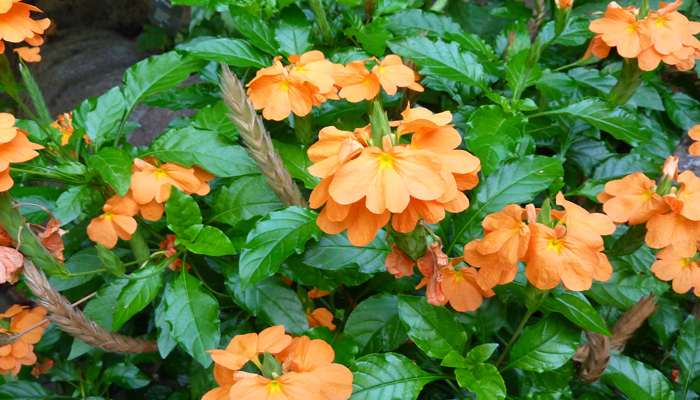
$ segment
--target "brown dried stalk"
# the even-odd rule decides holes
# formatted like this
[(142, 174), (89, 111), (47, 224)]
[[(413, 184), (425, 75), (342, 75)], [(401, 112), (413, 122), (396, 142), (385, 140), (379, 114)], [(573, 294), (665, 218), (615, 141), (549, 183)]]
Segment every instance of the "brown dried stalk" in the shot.
[(586, 331), (585, 332), (589, 342), (578, 347), (576, 352), (572, 359), (581, 363), (578, 375), (578, 379), (583, 382), (590, 383), (596, 381), (605, 370), (610, 358), (610, 351), (615, 349), (618, 353), (622, 352), (627, 341), (643, 323), (657, 308), (654, 295), (650, 295), (641, 299), (631, 308), (624, 313), (617, 321), (611, 330), (611, 338)]
[(539, 32), (540, 27), (546, 15), (546, 2), (543, 0), (535, 0), (540, 11), (532, 20), (528, 21), (528, 31), (530, 35), (532, 41), (534, 41), (537, 36)]
[(308, 202), (304, 199), (272, 143), (269, 135), (264, 126), (262, 118), (258, 115), (246, 95), (244, 87), (238, 78), (232, 74), (228, 66), (222, 63), (223, 72), (221, 78), (222, 96), (232, 113), (228, 115), (231, 120), (236, 126), (249, 154), (255, 161), (259, 169), (267, 177), (266, 182), (272, 189), (283, 204), (293, 206), (308, 207)]
[(28, 286), (37, 297), (37, 303), (48, 311), (47, 319), (58, 325), (60, 329), (81, 340), (91, 346), (107, 351), (125, 353), (140, 353), (157, 351), (157, 341), (138, 339), (126, 337), (103, 328), (87, 317), (78, 309), (73, 306), (66, 298), (62, 296), (48, 280), (43, 272), (34, 266), (32, 262), (25, 259), (24, 266), (25, 281)]

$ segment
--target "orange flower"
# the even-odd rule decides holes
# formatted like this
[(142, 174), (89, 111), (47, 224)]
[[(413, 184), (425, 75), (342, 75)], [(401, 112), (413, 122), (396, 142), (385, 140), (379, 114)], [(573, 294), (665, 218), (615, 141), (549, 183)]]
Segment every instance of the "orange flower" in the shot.
[[(140, 205), (140, 209), (139, 214), (145, 219), (151, 221), (159, 221), (162, 217), (164, 213), (164, 205), (158, 202), (154, 199), (146, 204)], [(208, 190), (208, 185), (204, 184), (207, 186)], [(128, 192), (131, 193), (131, 191)]]
[(426, 292), (426, 299), (429, 304), (436, 306), (444, 304), (445, 296), (442, 286), (443, 277), (439, 272), (451, 265), (449, 258), (442, 250), (441, 243), (435, 241), (426, 252), (424, 256), (417, 260), (417, 264), (424, 277), (416, 288), (416, 290), (421, 288), (427, 285)]
[(484, 297), (488, 298), (495, 295), (492, 289), (483, 290), (477, 283), (477, 272), (475, 268), (463, 267), (456, 271), (452, 267), (442, 269), (438, 271), (442, 278), (442, 288), (444, 295), (443, 305), (449, 302), (452, 307), (457, 311), (461, 312), (474, 311), (481, 306)]
[(603, 249), (595, 249), (590, 247), (585, 243), (569, 235), (561, 237), (556, 230), (539, 223), (529, 224), (531, 238), (528, 250), (523, 260), (527, 262), (526, 275), (529, 281), (535, 286), (543, 290), (548, 290), (554, 288), (562, 281), (566, 289), (577, 291), (587, 290), (591, 287), (593, 279), (603, 281), (608, 280), (612, 273), (612, 268), (606, 257), (599, 251)]
[(46, 358), (45, 357), (44, 362), (37, 363), (34, 367), (31, 372), (31, 374), (37, 378), (41, 375), (46, 374), (54, 365), (54, 361), (51, 359)]
[(378, 77), (379, 83), (388, 95), (393, 95), (397, 93), (397, 87), (405, 87), (418, 92), (422, 92), (425, 90), (416, 81), (415, 73), (412, 69), (404, 65), (400, 57), (396, 55), (388, 55), (380, 62), (375, 57), (374, 60), (380, 63), (374, 66), (371, 72)]
[(195, 193), (200, 189), (202, 182), (196, 177), (194, 168), (187, 168), (175, 163), (167, 163), (157, 166), (143, 160), (136, 158), (132, 167), (132, 171), (131, 190), (133, 194), (133, 199), (140, 204), (145, 205), (154, 200), (159, 203), (163, 203), (169, 200), (172, 185), (188, 194)]
[(17, 271), (23, 267), (24, 258), (23, 255), (16, 250), (10, 247), (0, 246), (0, 284), (8, 282), (12, 283), (14, 282)]
[(137, 230), (137, 224), (133, 216), (139, 212), (139, 204), (129, 196), (122, 197), (115, 195), (107, 201), (103, 208), (104, 214), (96, 218), (93, 218), (87, 228), (87, 232), (90, 239), (101, 244), (111, 249), (117, 244), (118, 238), (125, 240), (130, 240), (132, 234)]
[(60, 229), (61, 222), (55, 218), (51, 218), (44, 231), (39, 233), (38, 236), (42, 244), (59, 262), (63, 263), (65, 259), (63, 255), (64, 245), (62, 237), (67, 232)]
[(7, 113), (0, 113), (0, 143), (6, 143), (13, 140), (17, 136), (18, 132), (18, 128), (14, 127), (16, 121), (15, 117), (11, 114)]
[(637, 21), (636, 16), (637, 10), (632, 6), (625, 8), (620, 7), (616, 2), (611, 2), (608, 6), (603, 18), (592, 21), (589, 27), (594, 33), (600, 34), (601, 39), (610, 47), (616, 47), (621, 56), (627, 58), (636, 58), (641, 51), (649, 47), (652, 41), (651, 33), (647, 24), (642, 21)]
[(273, 66), (258, 71), (256, 77), (247, 84), (248, 89), (247, 93), (255, 109), (263, 109), (263, 117), (269, 120), (280, 121), (288, 117), (291, 112), (299, 116), (305, 116), (311, 111), (312, 105), (311, 93), (308, 87), (304, 85), (304, 81), (298, 75), (290, 76), (289, 71), (279, 61), (280, 57), (276, 57)]
[(669, 246), (659, 251), (656, 255), (657, 261), (652, 264), (651, 270), (657, 278), (666, 281), (672, 281), (672, 287), (675, 292), (682, 294), (688, 292), (691, 288), (695, 287), (696, 295), (700, 290), (700, 269), (696, 261), (692, 261), (687, 257), (683, 257), (674, 251), (673, 247)]
[(683, 215), (684, 203), (673, 195), (669, 195), (662, 197), (670, 207), (671, 212), (664, 214), (659, 214), (652, 216), (646, 224), (647, 232), (645, 239), (650, 248), (660, 249), (668, 246), (672, 246), (674, 251), (680, 256), (685, 257), (691, 257), (695, 254), (697, 241), (700, 240), (700, 221), (691, 220)]
[(37, 62), (41, 61), (40, 48), (38, 47), (21, 47), (13, 49), (14, 53), (15, 52), (20, 56), (23, 61), (28, 62)]
[(600, 34), (596, 34), (591, 41), (587, 50), (583, 58), (587, 60), (590, 56), (592, 54), (599, 58), (607, 58), (609, 54), (611, 47), (606, 44), (602, 38)]
[(10, 163), (15, 163), (28, 161), (38, 156), (40, 154), (36, 151), (44, 148), (43, 146), (30, 142), (27, 137), (28, 133), (20, 129), (17, 129), (18, 133), (10, 140), (4, 143), (0, 143), (0, 171), (6, 171), (9, 167)]
[(572, 8), (573, 4), (573, 0), (555, 0), (555, 5), (556, 3), (557, 8), (564, 9), (568, 8)]
[(518, 271), (517, 261), (514, 263), (508, 263), (498, 252), (490, 254), (483, 254), (477, 251), (483, 239), (476, 239), (467, 244), (464, 249), (464, 261), (473, 266), (479, 268), (477, 278), (477, 282), (482, 289), (490, 289), (499, 284), (506, 284), (512, 282)]
[(323, 326), (328, 327), (332, 331), (336, 329), (336, 327), (333, 323), (334, 316), (330, 311), (324, 308), (318, 308), (311, 312), (306, 311), (306, 315), (309, 326), (311, 328), (319, 326)]
[(566, 225), (566, 236), (581, 241), (590, 247), (595, 248), (603, 247), (603, 240), (601, 236), (610, 235), (615, 232), (616, 227), (610, 217), (604, 214), (596, 213), (590, 213), (581, 207), (565, 199), (563, 194), (560, 191), (556, 196), (556, 204), (564, 208), (565, 212), (560, 219), (560, 223)]
[[(32, 20), (30, 16), (31, 11), (41, 12), (41, 10), (34, 6), (22, 3), (21, 0), (4, 0), (0, 6), (0, 39), (4, 40), (8, 42), (17, 43), (24, 41), (33, 46), (39, 46), (44, 42), (41, 36), (51, 23), (49, 19), (37, 20)], [(3, 42), (0, 42), (0, 53), (4, 52), (5, 46)]]
[(274, 355), (283, 351), (291, 342), (292, 338), (285, 334), (284, 326), (281, 325), (268, 328), (264, 330), (259, 334), (253, 333), (235, 336), (231, 341), (225, 350), (211, 350), (207, 351), (212, 357), (215, 363), (231, 370), (236, 371), (242, 368), (247, 362), (251, 361), (259, 363), (258, 356), (267, 352), (269, 352)]
[(301, 81), (308, 82), (317, 88), (317, 92), (324, 93), (330, 92), (334, 89), (335, 81), (334, 76), (336, 69), (336, 65), (326, 59), (323, 53), (316, 50), (312, 50), (300, 56), (292, 55), (288, 58), (294, 65), (290, 72), (290, 75), (300, 78)]
[[(37, 362), (33, 345), (39, 342), (44, 331), (44, 328), (48, 326), (49, 322), (42, 324), (23, 335), (15, 342), (6, 346), (0, 347), (0, 373), (4, 374), (12, 372), (12, 376), (16, 376), (19, 372), (22, 365), (31, 365)], [(42, 307), (37, 307), (29, 311), (26, 306), (13, 305), (10, 309), (3, 314), (0, 314), (0, 318), (8, 318), (12, 317), (9, 332), (16, 333), (24, 332), (42, 322), (47, 312)], [(0, 328), (0, 332), (8, 332), (7, 330)]]
[(697, 125), (690, 129), (688, 133), (691, 139), (695, 141), (697, 141), (689, 147), (689, 153), (693, 156), (700, 156), (700, 125)]
[[(168, 258), (178, 253), (175, 244), (176, 235), (170, 234), (159, 244), (159, 248), (165, 250), (164, 255)], [(179, 257), (171, 262), (168, 266), (169, 269), (173, 271), (179, 271), (182, 266), (182, 261)], [(186, 263), (186, 270), (189, 271), (191, 267), (189, 263)]]
[(14, 184), (14, 180), (11, 178), (10, 173), (10, 168), (9, 166), (4, 170), (0, 170), (0, 192), (4, 192), (9, 190), (10, 189), (11, 189)]
[(246, 400), (326, 400), (321, 395), (321, 383), (314, 375), (301, 373), (289, 372), (278, 378), (273, 380), (257, 375), (247, 379), (243, 379), (235, 383), (231, 388), (229, 395), (231, 399)]
[(326, 291), (319, 290), (319, 289), (315, 287), (310, 291), (308, 292), (308, 296), (313, 299), (318, 298), (324, 297), (330, 294), (330, 292)]
[(11, 246), (13, 245), (13, 241), (11, 237), (5, 228), (0, 225), (0, 246)]
[[(74, 128), (72, 124), (72, 113), (66, 113), (59, 115), (55, 121), (50, 125), (59, 131), (62, 135), (61, 142), (62, 145), (67, 145), (71, 136), (74, 132)], [(89, 138), (85, 140), (89, 143)], [(87, 135), (84, 136), (87, 137)]]
[(210, 173), (199, 166), (193, 165), (192, 168), (194, 172), (195, 177), (200, 181), (200, 185), (196, 192), (197, 195), (204, 196), (210, 193), (210, 187), (207, 182), (213, 180), (216, 176)]
[(652, 216), (664, 213), (669, 209), (668, 205), (659, 194), (655, 192), (655, 181), (648, 178), (641, 172), (637, 172), (623, 178), (623, 179), (611, 181), (605, 184), (605, 190), (598, 195), (598, 200), (603, 203), (603, 211), (616, 223), (626, 223), (633, 225), (644, 223), (649, 220)]
[(680, 212), (682, 216), (694, 221), (700, 221), (700, 179), (691, 170), (686, 170), (675, 178), (681, 185), (676, 194), (678, 200), (683, 203), (683, 207)]
[(388, 272), (394, 275), (396, 279), (400, 279), (400, 278), (413, 275), (413, 268), (416, 263), (414, 260), (404, 254), (395, 244), (391, 244), (391, 253), (385, 258), (385, 266)]
[(379, 77), (375, 74), (371, 74), (364, 65), (368, 60), (359, 60), (348, 63), (343, 70), (339, 71), (336, 75), (336, 82), (342, 89), (338, 92), (339, 97), (345, 99), (350, 102), (355, 103), (365, 100), (371, 100), (379, 94), (380, 88)]

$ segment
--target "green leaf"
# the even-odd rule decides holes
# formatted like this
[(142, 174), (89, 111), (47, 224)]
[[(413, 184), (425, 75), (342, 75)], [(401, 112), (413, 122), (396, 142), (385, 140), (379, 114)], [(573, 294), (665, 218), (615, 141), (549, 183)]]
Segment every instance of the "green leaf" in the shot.
[(471, 368), (465, 369), (458, 369), (454, 372), (460, 387), (465, 387), (475, 394), (478, 400), (503, 400), (506, 396), (506, 389), (504, 381), (495, 365), (480, 363)]
[(406, 329), (408, 335), (416, 344), (421, 349), (431, 357), (442, 358), (451, 351), (461, 352), (467, 340), (467, 334), (462, 325), (458, 323), (454, 315), (444, 307), (436, 307), (428, 304), (424, 296), (399, 295), (398, 303), (399, 315)]
[(107, 270), (111, 274), (120, 277), (125, 274), (126, 270), (124, 263), (110, 250), (100, 243), (96, 244), (97, 253), (98, 257), (103, 268)]
[(320, 182), (319, 178), (315, 177), (308, 172), (307, 168), (313, 165), (309, 158), (307, 152), (309, 147), (302, 145), (297, 145), (287, 144), (274, 140), (273, 141), (274, 147), (278, 150), (284, 164), (287, 168), (293, 178), (301, 180), (307, 188), (312, 189)]
[(192, 123), (196, 128), (215, 131), (229, 139), (235, 142), (238, 138), (238, 133), (236, 127), (227, 115), (230, 111), (223, 101), (218, 101), (213, 105), (209, 105), (201, 109), (192, 117)]
[(678, 341), (678, 358), (681, 368), (681, 372), (679, 378), (679, 382), (683, 388), (683, 394), (682, 399), (685, 399), (690, 384), (700, 376), (700, 321), (691, 314), (683, 324)]
[(594, 281), (592, 288), (584, 293), (600, 304), (609, 304), (624, 310), (631, 308), (643, 297), (653, 293), (660, 296), (669, 289), (669, 284), (656, 279), (652, 274), (639, 275), (628, 269), (622, 270), (618, 268), (613, 271), (611, 278), (605, 282)]
[(700, 102), (681, 92), (677, 92), (672, 94), (664, 93), (664, 101), (669, 118), (679, 127), (687, 131), (696, 125), (700, 125)]
[(650, 367), (638, 361), (628, 357), (620, 355), (611, 355), (609, 363), (601, 379), (605, 383), (611, 386), (617, 387), (626, 396), (631, 400), (676, 400), (676, 396), (672, 389), (669, 381), (661, 372)]
[(117, 136), (114, 130), (122, 118), (126, 110), (126, 106), (124, 96), (119, 87), (114, 87), (100, 97), (91, 98), (84, 101), (77, 107), (73, 115), (73, 121), (74, 129), (81, 134), (87, 134), (94, 147), (96, 153), (100, 150), (103, 144), (113, 140)]
[(223, 135), (211, 130), (198, 129), (190, 126), (166, 131), (151, 143), (148, 151), (144, 152), (142, 156), (152, 155), (164, 161), (170, 161), (189, 167), (196, 165), (219, 177), (229, 177), (260, 173), (252, 160), (241, 146), (234, 143)]
[(212, 205), (213, 211), (208, 221), (225, 223), (234, 226), (241, 222), (249, 220), (253, 218), (263, 216), (283, 206), (274, 192), (265, 182), (265, 177), (262, 174), (243, 176), (234, 179), (228, 184), (221, 189)]
[(492, 173), (505, 161), (514, 156), (517, 145), (525, 135), (525, 128), (527, 124), (527, 118), (522, 114), (507, 116), (500, 106), (486, 105), (478, 108), (469, 118), (465, 138), (469, 151), (481, 160), (482, 172), (484, 178)]
[(409, 5), (410, 0), (377, 0), (373, 16), (376, 17), (387, 14), (406, 9)]
[(236, 255), (236, 250), (231, 241), (220, 229), (210, 226), (204, 226), (199, 232), (194, 240), (181, 240), (187, 249), (194, 253), (211, 256)]
[(359, 268), (348, 268), (340, 270), (324, 270), (309, 266), (303, 263), (300, 256), (292, 256), (282, 264), (278, 273), (287, 277), (297, 283), (302, 285), (316, 287), (321, 290), (330, 291), (337, 289), (342, 284), (348, 286), (357, 286), (371, 279), (373, 275), (359, 272)]
[(183, 236), (185, 231), (192, 226), (202, 224), (202, 218), (200, 208), (192, 197), (188, 195), (176, 188), (172, 186), (170, 197), (165, 205), (167, 227), (179, 236)]
[(650, 326), (657, 334), (660, 342), (664, 347), (671, 348), (680, 329), (683, 324), (683, 316), (681, 311), (676, 302), (661, 296), (657, 303), (658, 307), (648, 318), (648, 322)]
[(87, 162), (88, 166), (98, 171), (103, 180), (113, 187), (119, 196), (125, 196), (130, 187), (133, 159), (128, 153), (120, 148), (112, 147), (108, 147), (101, 150), (94, 155), (87, 158)]
[[(559, 44), (565, 46), (578, 46), (582, 45), (592, 38), (594, 34), (590, 31), (589, 27), (590, 21), (580, 18), (571, 17), (566, 26), (560, 35), (555, 38), (555, 21), (551, 21), (544, 25), (540, 34), (542, 37), (542, 44)], [(552, 39), (555, 41), (549, 43)]]
[(219, 63), (223, 63), (237, 67), (249, 67), (262, 68), (270, 66), (272, 63), (268, 56), (255, 48), (245, 41), (240, 39), (224, 38), (203, 41), (187, 48), (187, 51), (195, 57), (205, 60)]
[[(96, 248), (91, 247), (82, 250), (72, 255), (66, 262), (64, 266), (70, 273), (77, 274), (101, 270), (100, 265), (100, 260), (98, 257)], [(64, 279), (53, 277), (49, 278), (57, 290), (61, 291), (70, 289), (84, 284), (100, 276), (96, 273), (94, 274), (86, 274)]]
[(126, 102), (126, 110), (131, 110), (137, 104), (147, 97), (154, 94), (176, 87), (189, 77), (192, 72), (196, 71), (205, 65), (206, 61), (187, 56), (183, 56), (176, 52), (172, 51), (167, 53), (146, 59), (134, 65), (127, 70), (124, 76), (124, 95)]
[(641, 172), (656, 177), (659, 173), (662, 161), (645, 157), (638, 154), (625, 154), (623, 155), (617, 155), (607, 158), (603, 163), (599, 164), (593, 173), (592, 179), (602, 181), (607, 181), (616, 179), (620, 179), (630, 174), (637, 172)]
[(554, 313), (540, 320), (537, 324), (527, 327), (512, 348), (508, 368), (519, 368), (531, 371), (542, 372), (558, 368), (565, 364), (575, 353), (580, 340), (580, 331), (562, 317)]
[(505, 304), (496, 297), (484, 299), (482, 305), (476, 311), (463, 313), (458, 314), (458, 318), (462, 321), (469, 333), (477, 335), (480, 342), (484, 343), (488, 342), (490, 337), (508, 323), (506, 319), (507, 313)]
[(57, 396), (43, 387), (40, 383), (22, 380), (20, 381), (10, 382), (0, 385), (0, 399), (5, 400), (53, 400), (57, 398)]
[(281, 14), (281, 18), (275, 29), (275, 38), (279, 46), (279, 52), (286, 57), (290, 55), (301, 55), (314, 47), (311, 41), (311, 26), (304, 13), (297, 5), (289, 5), (282, 10)]
[(567, 291), (552, 292), (551, 296), (547, 296), (542, 305), (542, 309), (546, 311), (552, 311), (560, 313), (575, 324), (586, 330), (596, 333), (611, 337), (611, 334), (607, 327), (598, 313), (585, 296), (579, 292)]
[(337, 234), (335, 235), (323, 234), (317, 243), (311, 243), (302, 254), (303, 262), (308, 265), (317, 268), (325, 270), (340, 270), (350, 268), (359, 268), (359, 271), (365, 273), (373, 273), (385, 271), (384, 260), (391, 250), (386, 242), (386, 233), (383, 231), (379, 231), (373, 241), (362, 247), (353, 246), (348, 240), (346, 234)]
[(386, 293), (381, 293), (370, 297), (360, 303), (352, 312), (348, 318), (343, 332), (353, 337), (360, 347), (360, 354), (366, 354), (383, 350), (388, 351), (393, 350), (406, 341), (406, 331), (400, 320), (398, 308), (398, 296)]
[[(53, 213), (55, 209), (55, 204), (59, 196), (66, 190), (51, 186), (35, 186), (23, 187), (16, 185), (10, 189), (9, 194), (20, 204), (26, 203), (37, 204), (46, 207), (49, 211)], [(33, 206), (21, 206), (17, 208), (21, 215), (30, 223), (40, 224), (46, 220), (47, 214), (42, 210)]]
[[(129, 280), (122, 290), (117, 299), (113, 321), (113, 329), (117, 330), (134, 315), (148, 305), (156, 296), (162, 285), (162, 274), (156, 274), (146, 278), (135, 280)], [(161, 267), (157, 264), (133, 272), (130, 276), (136, 278), (152, 274)]]
[(119, 386), (129, 389), (138, 389), (147, 386), (152, 380), (142, 372), (134, 364), (128, 363), (119, 363), (106, 368), (102, 377), (102, 382), (107, 383), (113, 383)]
[(476, 364), (477, 363), (483, 363), (487, 361), (498, 347), (498, 344), (494, 343), (487, 343), (476, 346), (469, 351), (466, 356), (466, 361)]
[(272, 276), (261, 280), (246, 290), (242, 290), (239, 274), (234, 268), (224, 264), (223, 271), (227, 279), (225, 283), (227, 289), (237, 304), (252, 314), (261, 318), (270, 325), (284, 325), (286, 331), (296, 335), (300, 335), (309, 329), (305, 313), (299, 298), (293, 290), (278, 276)]
[[(155, 309), (154, 319), (157, 330), (157, 334), (158, 350), (161, 358), (165, 359), (176, 346), (177, 344), (172, 334), (172, 328), (165, 318), (165, 298), (161, 297)], [(163, 293), (168, 293), (171, 288), (171, 281), (168, 281), (165, 286)]]
[(275, 56), (279, 55), (278, 50), (278, 45), (275, 39), (275, 30), (270, 24), (258, 18), (243, 8), (234, 6), (230, 6), (231, 16), (236, 27), (242, 34), (250, 40), (253, 45), (271, 55)]
[(420, 68), (421, 75), (435, 75), (459, 82), (463, 82), (471, 86), (477, 86), (486, 90), (483, 67), (470, 52), (461, 50), (459, 44), (452, 42), (445, 42), (439, 39), (435, 42), (423, 36), (393, 40), (387, 43), (393, 52), (416, 63)]
[(92, 194), (92, 190), (87, 186), (73, 186), (61, 194), (56, 202), (56, 206), (54, 212), (54, 217), (61, 221), (62, 226), (65, 226), (80, 216), (84, 205), (88, 202), (88, 197)]
[(617, 139), (622, 140), (634, 146), (644, 143), (652, 143), (653, 133), (645, 126), (639, 122), (638, 118), (624, 109), (619, 107), (614, 107), (608, 102), (595, 98), (585, 99), (561, 109), (546, 112), (539, 115), (569, 115), (582, 120), (591, 125), (607, 132)]
[(541, 78), (542, 74), (539, 65), (535, 64), (532, 68), (528, 70), (527, 60), (531, 49), (525, 49), (515, 54), (509, 56), (505, 66), (506, 76), (508, 84), (511, 89), (514, 98), (519, 97), (525, 89), (535, 84)]
[(344, 34), (347, 36), (355, 36), (356, 40), (361, 44), (364, 50), (373, 55), (379, 57), (383, 56), (386, 50), (387, 41), (393, 37), (391, 33), (383, 27), (388, 21), (384, 18), (377, 18), (372, 21), (372, 23), (358, 27), (349, 27), (344, 30)]
[(536, 195), (547, 188), (558, 177), (563, 176), (562, 160), (543, 156), (526, 156), (503, 166), (480, 183), (475, 190), (474, 195), (471, 199), (472, 203), (467, 211), (456, 215), (455, 221), (455, 238), (446, 251), (447, 255), (457, 242), (465, 244), (481, 233), (481, 227), (479, 223), (487, 214), (500, 211), (508, 204), (518, 204), (532, 201)]
[(257, 222), (255, 226), (248, 236), (242, 250), (239, 262), (239, 268), (243, 290), (247, 289), (258, 281), (275, 273), (283, 261), (294, 253), (301, 254), (307, 241), (313, 238), (317, 240), (321, 237), (321, 231), (316, 222), (317, 212), (294, 206), (273, 212)]
[(202, 288), (202, 283), (184, 270), (175, 279), (171, 289), (165, 295), (165, 318), (172, 328), (172, 335), (176, 342), (181, 346), (204, 367), (208, 367), (212, 361), (211, 357), (204, 351), (218, 348), (220, 333), (220, 320), (218, 314), (219, 305), (215, 297), (208, 291)]
[(374, 400), (378, 399), (395, 400), (416, 400), (424, 385), (430, 382), (441, 378), (424, 371), (413, 362), (404, 356), (396, 353), (385, 353), (381, 354), (371, 354), (357, 360), (350, 368), (353, 373), (353, 393), (349, 400)]

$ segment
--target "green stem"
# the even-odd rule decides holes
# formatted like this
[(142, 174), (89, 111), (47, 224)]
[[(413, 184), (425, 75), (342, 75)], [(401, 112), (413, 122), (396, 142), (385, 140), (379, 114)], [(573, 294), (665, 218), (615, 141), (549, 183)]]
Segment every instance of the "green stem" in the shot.
[(636, 59), (623, 59), (623, 67), (618, 81), (608, 95), (608, 101), (615, 106), (619, 106), (625, 104), (634, 94), (636, 90), (644, 80), (642, 75), (643, 71), (638, 67), (638, 63)]
[(70, 153), (70, 152), (66, 150), (48, 130), (41, 124), (37, 118), (29, 109), (21, 99), (17, 98), (16, 101), (20, 106), (39, 127), (42, 131), (57, 147), (57, 151), (59, 151), (61, 155), (71, 161), (74, 161), (74, 159)]
[(305, 145), (309, 145), (313, 143), (316, 133), (314, 130), (314, 126), (313, 115), (309, 114), (303, 117), (293, 114), (294, 128), (295, 134), (300, 144)]
[(20, 173), (31, 174), (41, 176), (45, 176), (50, 177), (57, 180), (62, 179), (60, 176), (54, 174), (46, 173), (18, 168), (13, 167), (12, 165), (11, 171), (17, 172)]
[(315, 20), (319, 27), (320, 32), (323, 39), (324, 43), (328, 45), (332, 43), (333, 39), (332, 31), (326, 17), (325, 8), (321, 0), (309, 0), (310, 7), (315, 16)]
[(76, 273), (71, 273), (68, 275), (64, 277), (66, 278), (70, 278), (75, 277), (88, 275), (98, 273), (106, 272), (106, 269), (100, 269), (98, 270), (88, 271)]
[(126, 111), (126, 112), (122, 119), (121, 119), (118, 131), (113, 145), (114, 147), (118, 147), (123, 131), (126, 121), (128, 117), (132, 111), (132, 109), (130, 109)]
[[(220, 292), (215, 290), (208, 285), (195, 266), (193, 265), (191, 269), (194, 270), (194, 271), (196, 275), (202, 283), (205, 288), (211, 292), (219, 296), (231, 298), (231, 296)], [(185, 269), (185, 260), (183, 256), (182, 268)]]
[(148, 232), (154, 237), (161, 241), (162, 241), (166, 238), (149, 226), (141, 216), (138, 215), (134, 217), (139, 225)]
[[(515, 343), (521, 332), (524, 328), (527, 322), (534, 312), (535, 311), (528, 310), (507, 345), (505, 350), (501, 354), (495, 364), (497, 367), (500, 365)], [(509, 368), (507, 364), (503, 369), (500, 369), (501, 372)]]

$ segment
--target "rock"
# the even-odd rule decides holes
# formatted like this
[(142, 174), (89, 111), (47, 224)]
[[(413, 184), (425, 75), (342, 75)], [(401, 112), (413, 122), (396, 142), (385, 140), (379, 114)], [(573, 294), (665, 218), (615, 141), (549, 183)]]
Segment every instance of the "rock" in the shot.
[(675, 151), (673, 155), (679, 158), (679, 171), (689, 170), (696, 174), (696, 175), (700, 176), (700, 157), (693, 156), (689, 154), (689, 148), (694, 142), (686, 133), (682, 138), (681, 142)]

